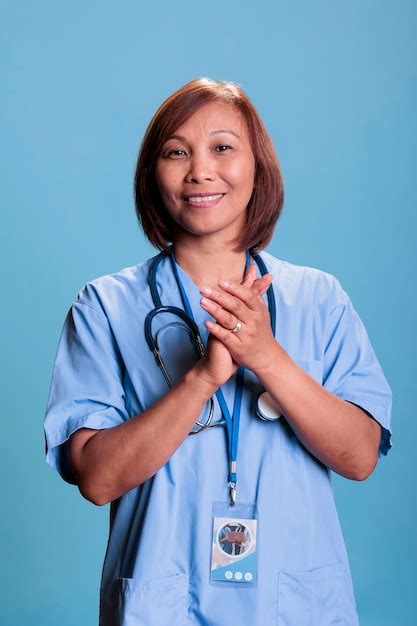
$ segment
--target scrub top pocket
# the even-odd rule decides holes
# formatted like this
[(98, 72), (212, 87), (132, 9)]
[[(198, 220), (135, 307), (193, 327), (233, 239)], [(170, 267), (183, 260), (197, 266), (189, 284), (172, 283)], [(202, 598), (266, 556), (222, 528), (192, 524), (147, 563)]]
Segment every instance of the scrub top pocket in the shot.
[[(287, 450), (293, 452), (300, 451), (300, 447), (301, 445), (297, 437), (289, 424), (285, 419), (285, 417), (281, 417), (278, 421), (280, 428), (280, 449)], [(301, 359), (293, 357), (293, 359), (297, 365), (303, 369), (315, 380), (322, 386), (323, 374), (323, 365), (322, 361), (316, 360)]]
[(339, 563), (334, 565), (317, 568), (309, 571), (294, 573), (283, 571), (279, 571), (277, 626), (353, 626), (353, 622), (347, 624), (344, 618), (343, 595), (345, 571), (343, 564)]
[(188, 594), (189, 578), (188, 574), (182, 573), (160, 579), (152, 579), (118, 578), (116, 582), (117, 594), (117, 613), (118, 618), (114, 626), (146, 626), (163, 624), (168, 626), (186, 626), (188, 618)]

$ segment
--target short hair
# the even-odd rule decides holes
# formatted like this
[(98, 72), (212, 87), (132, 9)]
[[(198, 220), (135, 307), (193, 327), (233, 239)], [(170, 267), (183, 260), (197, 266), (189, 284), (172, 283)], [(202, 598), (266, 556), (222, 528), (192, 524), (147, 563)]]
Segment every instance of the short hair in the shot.
[(260, 117), (252, 103), (239, 85), (229, 81), (218, 81), (203, 76), (189, 82), (173, 93), (161, 104), (149, 122), (139, 150), (134, 178), (134, 191), (135, 209), (139, 224), (148, 240), (161, 251), (168, 251), (169, 243), (173, 241), (173, 221), (162, 201), (155, 175), (155, 166), (165, 141), (203, 105), (213, 102), (233, 105), (240, 111), (246, 121), (255, 162), (254, 186), (247, 208), (246, 226), (240, 240), (234, 242), (237, 246), (234, 251), (246, 251), (257, 252), (264, 248), (271, 240), (274, 228), (282, 210), (284, 199), (283, 179), (274, 146)]

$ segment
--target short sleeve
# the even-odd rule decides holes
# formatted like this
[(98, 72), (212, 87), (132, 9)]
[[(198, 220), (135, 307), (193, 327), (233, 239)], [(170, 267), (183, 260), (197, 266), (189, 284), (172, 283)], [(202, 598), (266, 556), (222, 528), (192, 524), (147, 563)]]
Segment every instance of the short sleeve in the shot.
[(54, 363), (44, 422), (46, 453), (46, 462), (52, 467), (57, 470), (64, 480), (72, 484), (76, 483), (68, 458), (68, 447), (66, 443), (73, 432), (83, 427), (101, 429), (113, 427), (128, 419), (124, 398), (124, 391), (122, 383), (122, 361), (110, 326), (105, 313), (77, 300), (71, 307), (66, 317), (60, 336)]
[(366, 330), (349, 297), (336, 278), (332, 277), (334, 281), (332, 298), (327, 323), (324, 356), (323, 386), (340, 398), (358, 405), (370, 414), (381, 425), (381, 441), (378, 456), (386, 455), (392, 446), (391, 433), (392, 391), (384, 375), (371, 344)]

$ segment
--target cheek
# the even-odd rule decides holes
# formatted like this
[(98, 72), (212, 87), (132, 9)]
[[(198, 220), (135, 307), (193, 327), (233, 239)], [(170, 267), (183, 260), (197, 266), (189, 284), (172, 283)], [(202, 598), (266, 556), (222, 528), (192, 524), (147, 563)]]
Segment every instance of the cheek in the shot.
[(175, 173), (175, 169), (169, 166), (169, 163), (163, 163), (156, 166), (155, 171), (155, 178), (158, 185), (161, 190), (165, 190), (166, 193), (170, 193), (175, 186), (176, 177)]
[(175, 192), (176, 188), (176, 178), (172, 171), (169, 170), (169, 168), (155, 168), (155, 178), (161, 194), (163, 198), (168, 198), (172, 196)]
[(242, 193), (246, 193), (248, 190), (253, 188), (254, 178), (254, 164), (246, 159), (241, 161), (237, 161), (232, 164), (229, 169), (229, 181), (231, 185), (238, 187), (242, 190)]

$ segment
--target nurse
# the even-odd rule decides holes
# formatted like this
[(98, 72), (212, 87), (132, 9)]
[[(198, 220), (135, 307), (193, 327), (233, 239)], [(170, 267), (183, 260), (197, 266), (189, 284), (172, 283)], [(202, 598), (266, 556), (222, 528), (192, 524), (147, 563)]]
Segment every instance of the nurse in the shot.
[[(391, 446), (391, 392), (363, 324), (341, 284), (331, 273), (278, 259), (265, 251), (283, 206), (283, 180), (273, 145), (255, 108), (238, 84), (200, 78), (186, 84), (162, 103), (149, 123), (140, 149), (135, 176), (135, 203), (140, 226), (160, 255), (84, 284), (67, 314), (59, 340), (45, 416), (46, 460), (67, 482), (77, 485), (82, 495), (96, 505), (110, 504), (110, 528), (100, 587), (100, 626), (217, 626), (230, 624), (258, 626), (358, 626), (358, 620), (349, 563), (334, 501), (331, 479), (332, 471), (352, 480), (365, 480)], [(268, 397), (270, 419), (259, 419), (259, 397)], [(159, 306), (176, 308), (158, 312), (149, 323), (149, 313)], [(189, 325), (177, 310), (185, 311), (192, 321)], [(193, 322), (202, 346), (198, 352)]]

